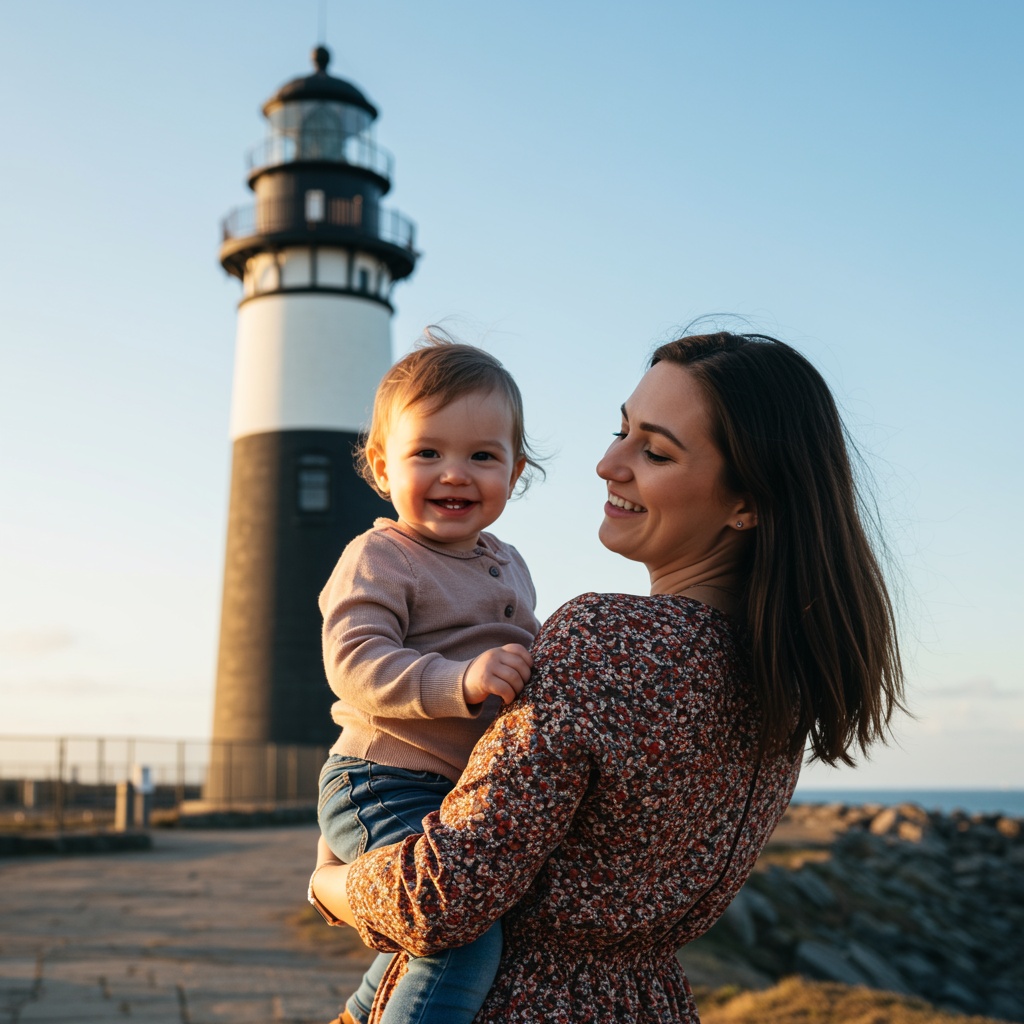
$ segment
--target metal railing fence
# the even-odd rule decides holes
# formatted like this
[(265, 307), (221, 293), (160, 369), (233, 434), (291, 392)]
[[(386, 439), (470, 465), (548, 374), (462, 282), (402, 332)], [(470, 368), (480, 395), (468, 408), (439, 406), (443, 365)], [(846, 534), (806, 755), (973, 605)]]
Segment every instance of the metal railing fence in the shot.
[(222, 221), (222, 240), (226, 242), (258, 235), (269, 235), (294, 229), (298, 225), (308, 232), (321, 228), (348, 233), (354, 240), (361, 237), (377, 240), (413, 252), (415, 248), (416, 223), (397, 210), (385, 207), (371, 208), (357, 196), (352, 199), (333, 197), (324, 200), (323, 206), (311, 211), (304, 195), (266, 197), (255, 202), (235, 208)]
[(390, 152), (366, 136), (333, 130), (311, 130), (307, 128), (289, 133), (274, 133), (250, 149), (247, 155), (247, 165), (250, 171), (297, 161), (324, 161), (343, 164), (366, 169), (389, 181), (393, 177), (394, 159)]
[(117, 784), (128, 781), (151, 792), (154, 812), (178, 808), (185, 802), (208, 798), (223, 807), (247, 806), (275, 806), (315, 802), (319, 769), (327, 754), (327, 747), (238, 741), (188, 740), (65, 736), (55, 737), (0, 735), (0, 830), (97, 828), (114, 822)]

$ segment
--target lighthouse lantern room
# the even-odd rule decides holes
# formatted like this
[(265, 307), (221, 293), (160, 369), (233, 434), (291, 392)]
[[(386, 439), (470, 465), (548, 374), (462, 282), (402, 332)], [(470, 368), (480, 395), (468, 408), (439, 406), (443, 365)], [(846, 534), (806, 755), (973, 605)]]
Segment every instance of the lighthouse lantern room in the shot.
[(327, 73), (330, 53), (322, 45), (313, 51), (315, 73), (289, 81), (263, 106), (269, 133), (249, 154), (248, 184), (256, 199), (224, 219), (220, 260), (225, 270), (241, 281), (231, 418), (232, 470), (210, 770), (203, 797), (216, 803), (300, 796), (316, 782), (316, 765), (300, 764), (332, 741), (331, 700), (321, 661), (317, 596), (344, 544), (391, 509), (354, 473), (353, 448), (368, 421), (376, 386), (391, 363), (390, 325), (393, 284), (411, 275), (417, 258), (413, 222), (380, 203), (391, 187), (393, 160), (375, 140), (376, 109), (355, 85)]

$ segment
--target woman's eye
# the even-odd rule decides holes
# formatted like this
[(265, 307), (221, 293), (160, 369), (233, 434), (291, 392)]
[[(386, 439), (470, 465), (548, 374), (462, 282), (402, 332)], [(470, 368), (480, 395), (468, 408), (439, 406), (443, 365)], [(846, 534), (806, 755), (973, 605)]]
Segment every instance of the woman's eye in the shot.
[(622, 430), (614, 432), (612, 436), (617, 438), (621, 440), (627, 436), (627, 432)]
[(666, 463), (670, 461), (669, 457), (659, 455), (648, 449), (644, 449), (644, 456), (653, 463), (658, 464)]

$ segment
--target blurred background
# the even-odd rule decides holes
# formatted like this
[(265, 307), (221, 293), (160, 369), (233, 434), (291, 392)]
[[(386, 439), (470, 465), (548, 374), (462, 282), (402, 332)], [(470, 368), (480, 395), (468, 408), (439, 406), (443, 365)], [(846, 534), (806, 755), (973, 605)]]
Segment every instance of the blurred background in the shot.
[(715, 2), (444, 3), (234, 0), (142, 6), (125, 0), (1, 2), (0, 83), (5, 100), (0, 193), (0, 733), (201, 739), (210, 733), (230, 466), (228, 426), (238, 285), (217, 264), (221, 218), (246, 200), (244, 153), (265, 135), (260, 106), (285, 80), (311, 72), (309, 52), (321, 40), (332, 50), (331, 73), (353, 81), (381, 111), (376, 138), (396, 156), (394, 204), (416, 221), (422, 258), (412, 279), (395, 288), (394, 355), (405, 353), (430, 322), (497, 354), (521, 382), (530, 434), (550, 455), (547, 479), (508, 509), (494, 530), (521, 550), (534, 572), (542, 617), (582, 590), (645, 591), (645, 571), (603, 551), (595, 537), (606, 490), (593, 471), (652, 348), (708, 313), (717, 325), (772, 333), (804, 351), (830, 382), (861, 452), (899, 593), (912, 719), (897, 721), (894, 742), (855, 772), (808, 768), (804, 787), (1024, 789), (1024, 697), (1020, 581), (1022, 310), (1022, 6), (1013, 2)]

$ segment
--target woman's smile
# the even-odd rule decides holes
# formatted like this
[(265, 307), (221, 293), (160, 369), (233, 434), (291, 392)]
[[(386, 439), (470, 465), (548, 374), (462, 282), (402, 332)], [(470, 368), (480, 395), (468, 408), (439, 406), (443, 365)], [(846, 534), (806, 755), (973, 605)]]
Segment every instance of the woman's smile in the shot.
[(606, 514), (610, 514), (614, 515), (618, 512), (637, 513), (644, 513), (648, 511), (644, 506), (630, 501), (617, 495), (613, 492), (609, 491), (607, 500), (607, 504), (611, 506), (611, 512), (606, 507)]
[(657, 363), (646, 374), (622, 408), (622, 426), (596, 470), (608, 487), (600, 539), (609, 550), (645, 564), (650, 574), (654, 593), (690, 578), (693, 569), (717, 563), (737, 542), (734, 526), (744, 505), (743, 496), (733, 493), (725, 483), (725, 462), (713, 439), (713, 420), (704, 395), (696, 380), (684, 368), (670, 363)]

